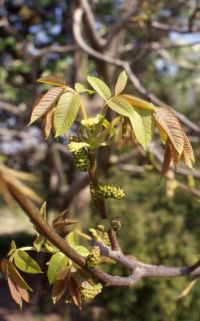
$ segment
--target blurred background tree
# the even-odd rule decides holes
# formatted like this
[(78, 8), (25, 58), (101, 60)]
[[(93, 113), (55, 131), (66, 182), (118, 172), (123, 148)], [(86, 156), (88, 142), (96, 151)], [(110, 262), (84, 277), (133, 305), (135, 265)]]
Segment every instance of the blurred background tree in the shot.
[[(88, 176), (75, 170), (71, 157), (66, 148), (67, 137), (56, 142), (51, 138), (44, 142), (42, 135), (42, 123), (27, 128), (33, 102), (48, 87), (39, 85), (35, 82), (41, 75), (64, 74), (66, 83), (71, 85), (75, 82), (85, 82), (87, 74), (97, 75), (113, 87), (119, 72), (126, 66), (129, 79), (129, 91), (148, 99), (158, 105), (167, 104), (175, 108), (194, 146), (198, 146), (200, 138), (200, 127), (198, 106), (200, 98), (199, 58), (200, 54), (200, 5), (198, 1), (103, 0), (88, 1), (84, 0), (65, 1), (41, 0), (0, 0), (0, 95), (0, 147), (1, 161), (13, 168), (33, 173), (41, 179), (33, 186), (47, 202), (50, 209), (59, 211), (69, 207), (71, 215), (77, 216), (86, 223), (89, 219), (89, 207)], [(110, 216), (123, 215), (123, 228), (121, 232), (121, 241), (125, 250), (145, 261), (160, 264), (192, 264), (198, 257), (199, 227), (198, 211), (200, 206), (196, 197), (200, 196), (198, 189), (200, 175), (199, 171), (189, 172), (182, 168), (176, 181), (173, 172), (159, 184), (159, 178), (154, 169), (158, 170), (162, 159), (162, 147), (156, 140), (150, 145), (148, 154), (142, 153), (139, 147), (132, 148), (132, 144), (119, 144), (116, 151), (118, 156), (113, 156), (113, 150), (109, 148), (101, 156), (102, 172), (106, 175), (115, 177), (116, 182), (123, 181), (128, 196), (127, 201), (117, 208), (110, 201)], [(94, 318), (105, 318), (115, 320), (172, 320), (199, 320), (198, 309), (200, 305), (198, 283), (190, 295), (181, 301), (176, 301), (177, 296), (186, 284), (186, 280), (168, 280), (143, 282), (135, 289), (109, 289), (99, 297), (98, 301), (86, 307), (84, 313), (73, 312), (71, 317), (88, 318), (88, 313), (92, 311)], [(95, 96), (88, 101), (92, 112), (101, 108), (102, 102)], [(120, 172), (112, 171), (112, 164), (116, 164)], [(3, 221), (7, 212), (2, 202)], [(198, 169), (199, 150), (195, 148)], [(51, 309), (46, 300), (46, 310)], [(76, 132), (76, 125), (70, 133)], [(7, 238), (5, 248), (9, 247)], [(14, 225), (13, 233), (17, 232)]]

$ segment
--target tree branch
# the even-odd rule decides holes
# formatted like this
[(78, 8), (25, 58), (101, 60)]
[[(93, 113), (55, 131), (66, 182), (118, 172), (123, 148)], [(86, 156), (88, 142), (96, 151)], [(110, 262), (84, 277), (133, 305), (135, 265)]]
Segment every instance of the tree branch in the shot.
[(80, 2), (81, 6), (84, 11), (87, 25), (90, 32), (90, 35), (94, 44), (95, 44), (96, 49), (101, 50), (105, 45), (105, 41), (103, 38), (99, 37), (97, 31), (95, 30), (96, 22), (95, 18), (90, 5), (88, 1), (89, 0), (80, 0)]
[[(85, 42), (82, 37), (80, 28), (82, 17), (83, 12), (81, 8), (77, 8), (79, 9), (76, 9), (74, 14), (73, 29), (75, 39), (78, 45), (86, 52), (90, 55), (97, 59), (105, 61), (105, 62), (113, 64), (123, 68), (127, 73), (131, 82), (134, 85), (135, 89), (147, 99), (151, 101), (155, 104), (159, 106), (167, 106), (163, 101), (158, 98), (153, 94), (147, 91), (147, 90), (141, 83), (132, 70), (132, 69), (129, 62), (118, 59), (116, 59), (108, 55), (101, 53), (98, 52), (92, 48), (87, 44)], [(181, 122), (192, 130), (199, 134), (200, 134), (200, 127), (194, 123), (185, 116), (179, 112), (175, 111), (175, 112), (177, 116)]]

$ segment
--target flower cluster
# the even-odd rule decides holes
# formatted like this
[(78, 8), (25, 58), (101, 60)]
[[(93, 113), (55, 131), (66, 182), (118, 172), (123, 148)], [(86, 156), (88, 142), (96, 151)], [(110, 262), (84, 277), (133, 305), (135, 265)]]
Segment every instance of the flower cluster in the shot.
[(106, 199), (107, 198), (112, 198), (120, 200), (124, 198), (125, 197), (125, 193), (124, 193), (123, 189), (122, 189), (118, 186), (110, 184), (100, 183), (97, 186), (96, 190), (96, 194), (98, 198)]

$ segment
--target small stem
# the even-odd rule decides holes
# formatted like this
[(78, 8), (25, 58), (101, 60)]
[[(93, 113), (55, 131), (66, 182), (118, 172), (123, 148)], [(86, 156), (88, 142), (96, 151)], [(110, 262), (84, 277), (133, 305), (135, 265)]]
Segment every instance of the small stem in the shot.
[(117, 125), (118, 123), (122, 118), (121, 116), (116, 116), (118, 117), (114, 118), (110, 124), (111, 127), (113, 127)]
[(84, 120), (87, 120), (87, 115), (85, 107), (82, 101), (80, 99), (80, 107), (82, 115)]
[[(91, 184), (94, 189), (94, 193), (96, 189), (98, 184), (97, 172), (96, 155), (94, 151), (90, 151), (89, 156), (90, 156), (91, 166), (89, 172), (90, 180)], [(99, 212), (102, 219), (107, 219), (108, 221), (108, 217), (105, 204), (105, 202), (102, 198), (102, 200), (95, 200), (95, 205)], [(120, 249), (120, 247), (117, 238), (116, 232), (110, 227), (108, 234), (111, 244), (112, 249), (116, 251)]]

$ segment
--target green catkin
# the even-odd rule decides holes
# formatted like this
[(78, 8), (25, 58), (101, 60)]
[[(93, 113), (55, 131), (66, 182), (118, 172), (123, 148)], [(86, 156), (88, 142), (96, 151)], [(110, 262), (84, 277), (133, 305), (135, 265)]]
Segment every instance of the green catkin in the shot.
[(79, 170), (84, 171), (88, 171), (91, 165), (91, 163), (88, 155), (86, 150), (83, 148), (81, 149), (77, 152), (75, 152), (73, 153), (74, 159), (75, 164), (78, 169), (79, 167)]
[[(91, 165), (91, 163), (88, 154), (87, 150), (84, 148), (82, 148), (77, 151), (71, 151), (73, 156), (74, 156), (74, 161), (77, 168), (82, 171), (88, 171)], [(71, 143), (75, 142), (79, 142), (78, 137), (71, 135), (69, 138), (69, 142)]]
[(92, 269), (97, 265), (99, 264), (100, 260), (100, 250), (98, 246), (94, 246), (91, 250), (89, 255), (87, 256), (86, 263), (88, 269)]
[(101, 292), (103, 287), (101, 283), (97, 283), (95, 284), (91, 284), (91, 287), (86, 288), (82, 288), (81, 291), (81, 297), (83, 301), (90, 300), (94, 298)]
[(122, 189), (118, 186), (110, 184), (100, 183), (97, 185), (96, 192), (96, 196), (99, 198), (104, 199), (108, 198), (112, 198), (120, 200), (124, 198), (125, 197), (125, 193), (124, 193), (123, 189)]

